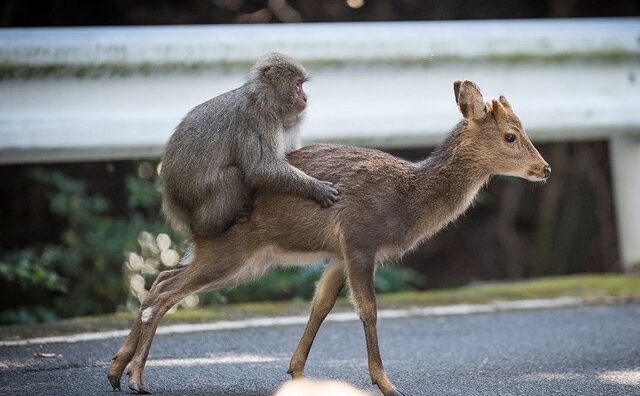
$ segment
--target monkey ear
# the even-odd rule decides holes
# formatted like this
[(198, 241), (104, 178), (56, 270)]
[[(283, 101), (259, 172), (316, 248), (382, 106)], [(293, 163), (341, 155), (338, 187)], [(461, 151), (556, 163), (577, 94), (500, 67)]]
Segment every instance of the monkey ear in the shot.
[(484, 117), (487, 111), (482, 94), (479, 87), (474, 82), (467, 80), (463, 81), (458, 81), (454, 82), (454, 93), (456, 96), (456, 101), (462, 114), (465, 119), (480, 119)]
[(271, 84), (275, 81), (277, 72), (275, 71), (273, 67), (269, 66), (266, 66), (262, 71), (262, 75), (264, 80), (269, 83)]

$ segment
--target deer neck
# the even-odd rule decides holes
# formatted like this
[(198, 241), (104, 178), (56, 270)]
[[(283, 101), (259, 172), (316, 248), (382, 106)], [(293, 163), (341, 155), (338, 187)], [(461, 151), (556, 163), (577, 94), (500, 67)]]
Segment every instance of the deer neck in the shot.
[(474, 150), (469, 144), (469, 140), (465, 135), (465, 125), (464, 120), (452, 131), (441, 145), (437, 147), (429, 157), (415, 166), (415, 187), (412, 192), (413, 196), (411, 200), (413, 204), (412, 211), (415, 223), (413, 229), (422, 237), (428, 237), (434, 234), (461, 215), (471, 204), (478, 191), (488, 182), (490, 174), (474, 156)]

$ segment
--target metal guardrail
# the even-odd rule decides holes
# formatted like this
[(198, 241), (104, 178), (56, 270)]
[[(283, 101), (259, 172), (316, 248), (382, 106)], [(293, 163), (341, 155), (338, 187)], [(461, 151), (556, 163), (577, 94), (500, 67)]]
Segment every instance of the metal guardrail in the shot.
[(206, 65), (230, 66), (235, 64), (248, 65), (267, 50), (278, 50), (288, 53), (306, 64), (373, 62), (387, 61), (396, 64), (407, 62), (423, 63), (456, 60), (515, 60), (524, 61), (532, 59), (565, 60), (578, 57), (589, 58), (639, 58), (638, 18), (604, 19), (415, 22), (325, 23), (265, 25), (166, 26), (160, 27), (33, 28), (0, 29), (0, 56), (3, 66), (28, 67), (94, 68), (104, 66), (108, 68), (157, 68)]
[(380, 147), (401, 147), (436, 144), (459, 117), (451, 100), (451, 81), (461, 78), (475, 78), (490, 97), (504, 92), (510, 98), (534, 138), (541, 140), (601, 139), (622, 135), (636, 135), (640, 129), (640, 99), (634, 81), (640, 58), (640, 18), (622, 19), (318, 24), (92, 28), (0, 29), (0, 163), (156, 157), (180, 118), (194, 105), (242, 83), (246, 69), (259, 55), (272, 50), (282, 51), (302, 61), (315, 76), (309, 87), (311, 100), (304, 132), (305, 141), (330, 141)]

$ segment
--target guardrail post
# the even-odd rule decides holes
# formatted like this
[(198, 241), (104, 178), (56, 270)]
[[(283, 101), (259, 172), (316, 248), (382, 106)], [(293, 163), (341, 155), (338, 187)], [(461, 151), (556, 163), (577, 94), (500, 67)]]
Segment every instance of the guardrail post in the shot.
[(618, 137), (610, 140), (610, 151), (613, 176), (613, 184), (617, 215), (617, 222), (622, 263), (622, 267), (625, 272), (636, 271), (640, 270), (640, 138)]

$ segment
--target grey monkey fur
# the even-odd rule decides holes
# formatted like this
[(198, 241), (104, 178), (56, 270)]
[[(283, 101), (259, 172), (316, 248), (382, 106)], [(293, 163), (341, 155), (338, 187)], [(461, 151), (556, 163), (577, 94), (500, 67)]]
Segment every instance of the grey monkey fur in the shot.
[(307, 100), (301, 85), (308, 77), (306, 70), (298, 63), (286, 56), (278, 53), (270, 53), (260, 58), (250, 70), (247, 82), (238, 88), (220, 95), (195, 107), (182, 120), (167, 143), (162, 158), (160, 177), (164, 188), (162, 207), (165, 216), (174, 227), (190, 230), (194, 235), (207, 236), (219, 234), (249, 214), (252, 193), (256, 188), (313, 198), (324, 207), (331, 206), (337, 199), (338, 192), (331, 182), (317, 180), (287, 163), (286, 154), (300, 147), (299, 127)]

